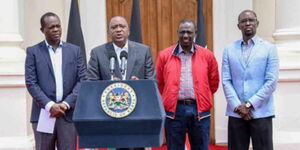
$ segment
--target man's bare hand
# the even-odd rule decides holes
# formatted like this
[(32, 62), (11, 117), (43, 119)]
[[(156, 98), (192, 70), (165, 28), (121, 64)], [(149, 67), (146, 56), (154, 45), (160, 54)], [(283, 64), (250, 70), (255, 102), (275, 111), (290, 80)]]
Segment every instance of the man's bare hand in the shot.
[(237, 108), (236, 108), (234, 112), (238, 113), (243, 119), (248, 121), (249, 120), (253, 119), (252, 116), (251, 109), (246, 107), (246, 105), (244, 104), (239, 105)]
[(247, 121), (254, 119), (252, 118), (252, 114), (250, 113), (241, 117), (243, 118), (243, 119)]
[(139, 80), (139, 78), (135, 76), (131, 76), (131, 80)]
[(117, 77), (113, 77), (114, 82), (115, 81), (117, 81), (121, 80), (121, 79)]
[(68, 106), (64, 103), (59, 103), (60, 108), (65, 112), (67, 109), (68, 111)]
[(50, 111), (51, 117), (56, 117), (54, 118), (60, 117), (64, 115), (65, 115), (65, 111), (62, 109), (60, 105), (62, 104), (55, 104), (51, 107)]

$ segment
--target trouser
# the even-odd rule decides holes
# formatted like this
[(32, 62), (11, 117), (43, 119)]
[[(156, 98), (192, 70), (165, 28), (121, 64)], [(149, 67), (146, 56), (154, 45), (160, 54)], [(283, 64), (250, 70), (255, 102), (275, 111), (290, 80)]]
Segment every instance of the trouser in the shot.
[(192, 104), (188, 104), (178, 103), (177, 106), (176, 111), (176, 115), (174, 119), (166, 118), (165, 127), (166, 134), (166, 138), (168, 150), (185, 150), (186, 133), (188, 133), (190, 145), (191, 145), (191, 150), (208, 150), (209, 141), (210, 121), (210, 117), (207, 117), (200, 120), (198, 118), (197, 108), (196, 103)]
[(68, 122), (62, 117), (60, 117), (56, 119), (56, 120), (53, 134), (39, 132), (35, 129), (37, 129), (37, 123), (32, 123), (32, 126), (34, 133), (36, 150), (55, 150), (55, 147), (57, 147), (57, 150), (75, 150), (76, 146), (76, 131), (73, 123), (69, 122)]
[(272, 129), (272, 118), (274, 117), (269, 117), (250, 120), (251, 121), (246, 121), (241, 118), (229, 117), (228, 126), (228, 149), (231, 150), (247, 150), (249, 149), (250, 139), (251, 137), (253, 148), (253, 150), (273, 150)]

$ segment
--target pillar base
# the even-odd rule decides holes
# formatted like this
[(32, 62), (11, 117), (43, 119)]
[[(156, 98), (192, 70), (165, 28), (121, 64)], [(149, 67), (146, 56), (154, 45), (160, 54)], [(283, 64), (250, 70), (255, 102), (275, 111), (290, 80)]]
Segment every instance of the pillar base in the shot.
[(26, 136), (22, 137), (0, 137), (0, 150), (34, 150), (34, 140), (33, 136)]

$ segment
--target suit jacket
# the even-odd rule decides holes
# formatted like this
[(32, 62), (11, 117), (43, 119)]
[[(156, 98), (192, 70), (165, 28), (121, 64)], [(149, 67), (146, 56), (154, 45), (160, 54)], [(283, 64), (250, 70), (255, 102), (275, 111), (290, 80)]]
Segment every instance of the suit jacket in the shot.
[[(31, 122), (37, 122), (39, 118), (40, 110), (41, 108), (45, 108), (46, 104), (51, 101), (56, 101), (56, 86), (54, 73), (48, 49), (44, 40), (38, 44), (28, 48), (26, 52), (27, 54), (25, 64), (25, 76), (26, 84), (27, 88), (33, 99), (32, 103)], [(66, 120), (71, 121), (73, 112), (75, 105), (80, 84), (80, 82), (84, 80), (85, 76), (86, 67), (82, 58), (81, 51), (79, 47), (72, 44), (67, 43), (63, 42), (62, 49), (62, 63), (63, 85), (63, 101), (67, 102), (70, 106), (70, 109), (66, 111), (66, 115), (65, 116)]]
[[(132, 77), (130, 76), (135, 76), (139, 78), (140, 79), (155, 79), (156, 73), (154, 67), (150, 48), (148, 46), (138, 43), (132, 41), (128, 41), (128, 56), (127, 63), (126, 80), (130, 79)], [(98, 80), (109, 80), (111, 79), (110, 70), (109, 66), (110, 66), (109, 56), (110, 52), (115, 53), (115, 52), (112, 41), (108, 43), (99, 46), (95, 48), (91, 51), (91, 56), (88, 65), (87, 77), (88, 79), (93, 81)], [(115, 69), (114, 76), (119, 78), (122, 79), (120, 68), (117, 60), (115, 64)]]
[(272, 93), (274, 92), (278, 78), (279, 66), (279, 58), (278, 58), (276, 46), (256, 36), (252, 38), (254, 42), (254, 46), (251, 51), (249, 58), (248, 63), (245, 63), (243, 59), (241, 46), (242, 40), (239, 40), (229, 45), (225, 48), (223, 56), (222, 71), (222, 77), (223, 87), (227, 102), (228, 102), (226, 115), (236, 117), (240, 117), (238, 114), (234, 113), (234, 109), (239, 105), (248, 101), (252, 104), (253, 108), (254, 108), (252, 112), (254, 118), (261, 118), (270, 116), (274, 116), (274, 103)]

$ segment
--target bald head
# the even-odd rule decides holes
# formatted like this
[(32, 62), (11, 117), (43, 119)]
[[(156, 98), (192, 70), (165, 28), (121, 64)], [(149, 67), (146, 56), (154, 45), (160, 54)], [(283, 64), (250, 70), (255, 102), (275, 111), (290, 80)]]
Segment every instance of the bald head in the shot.
[(239, 14), (238, 18), (238, 22), (240, 22), (242, 15), (245, 15), (243, 14), (249, 13), (253, 14), (253, 17), (254, 15), (257, 20), (257, 16), (255, 12), (251, 10), (246, 9), (248, 10), (244, 10)]
[(127, 20), (122, 16), (120, 15), (116, 15), (118, 16), (114, 16), (110, 19), (109, 26), (111, 26), (112, 21), (119, 20), (121, 20), (125, 22), (128, 27), (128, 25)]
[(238, 27), (241, 31), (243, 36), (243, 40), (246, 41), (247, 41), (252, 38), (256, 35), (256, 31), (259, 24), (259, 21), (257, 20), (257, 16), (255, 12), (251, 10), (243, 10), (239, 15), (238, 19), (238, 23), (237, 25)]

